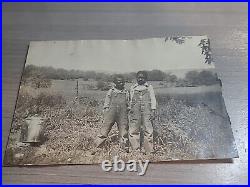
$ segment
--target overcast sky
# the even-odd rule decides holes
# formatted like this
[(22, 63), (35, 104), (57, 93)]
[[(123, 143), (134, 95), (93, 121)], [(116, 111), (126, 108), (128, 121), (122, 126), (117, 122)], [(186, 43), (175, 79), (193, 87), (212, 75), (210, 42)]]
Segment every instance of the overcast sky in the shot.
[(186, 40), (185, 44), (178, 44), (168, 39), (165, 43), (165, 38), (156, 38), (140, 40), (89, 40), (67, 41), (47, 41), (31, 42), (30, 45), (26, 65), (31, 64), (41, 66), (51, 66), (57, 68), (84, 70), (84, 71), (91, 70), (106, 72), (115, 72), (119, 73), (130, 72), (134, 72), (140, 70), (149, 70), (158, 69), (164, 71), (170, 70), (191, 69), (201, 69), (214, 68), (214, 65), (205, 64), (205, 56), (201, 54), (201, 49), (198, 45), (201, 39), (207, 37), (203, 36), (197, 36)]

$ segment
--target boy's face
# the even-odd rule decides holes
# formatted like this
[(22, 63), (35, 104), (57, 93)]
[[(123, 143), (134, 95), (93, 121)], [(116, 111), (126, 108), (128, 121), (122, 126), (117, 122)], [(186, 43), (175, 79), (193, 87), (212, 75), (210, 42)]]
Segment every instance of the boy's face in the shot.
[(139, 85), (143, 85), (146, 81), (145, 76), (142, 74), (138, 74), (137, 78), (137, 82)]
[(116, 88), (120, 90), (124, 89), (125, 82), (123, 78), (119, 77), (117, 77), (114, 81), (115, 85), (115, 89)]

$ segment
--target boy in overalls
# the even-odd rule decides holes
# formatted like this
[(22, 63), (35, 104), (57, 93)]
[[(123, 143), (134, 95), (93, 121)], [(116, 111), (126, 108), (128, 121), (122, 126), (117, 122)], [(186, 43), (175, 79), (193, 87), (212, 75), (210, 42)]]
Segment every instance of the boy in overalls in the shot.
[[(143, 71), (139, 71), (137, 74), (137, 83), (131, 87), (130, 92), (130, 103), (129, 126), (129, 138), (132, 149), (137, 151), (144, 151), (148, 153), (154, 153), (153, 138), (153, 127), (152, 123), (155, 117), (156, 105), (156, 100), (154, 92), (153, 87), (147, 83), (147, 73)], [(141, 134), (141, 129), (143, 133), (144, 141), (145, 142), (141, 142), (140, 138)]]
[(118, 128), (119, 134), (120, 148), (125, 151), (128, 152), (129, 150), (128, 145), (129, 147), (128, 134), (128, 112), (129, 92), (124, 88), (125, 82), (123, 76), (119, 75), (118, 75), (114, 77), (114, 81), (115, 86), (113, 87), (107, 92), (104, 105), (104, 121), (100, 133), (97, 137), (97, 139), (96, 143), (98, 148), (102, 147), (102, 146), (107, 138), (110, 131), (113, 125), (116, 123)]

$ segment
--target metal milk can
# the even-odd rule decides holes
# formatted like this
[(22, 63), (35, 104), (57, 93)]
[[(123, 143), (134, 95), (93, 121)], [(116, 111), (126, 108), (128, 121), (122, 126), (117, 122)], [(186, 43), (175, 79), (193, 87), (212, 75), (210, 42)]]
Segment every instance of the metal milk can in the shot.
[(23, 127), (22, 128), (21, 134), (22, 140), (20, 140), (24, 143), (40, 143), (41, 141), (43, 127), (42, 125), (43, 119), (41, 117), (37, 116), (33, 116), (25, 119), (25, 123)]

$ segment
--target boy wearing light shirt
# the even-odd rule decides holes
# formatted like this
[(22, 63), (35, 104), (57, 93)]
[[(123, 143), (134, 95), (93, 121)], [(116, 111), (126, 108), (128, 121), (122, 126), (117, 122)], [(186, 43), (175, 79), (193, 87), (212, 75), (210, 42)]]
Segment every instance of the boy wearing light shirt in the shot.
[(113, 125), (116, 123), (118, 128), (119, 133), (120, 147), (123, 150), (127, 152), (129, 151), (128, 144), (129, 144), (128, 137), (128, 110), (129, 96), (129, 92), (124, 88), (125, 82), (124, 78), (120, 75), (115, 75), (113, 83), (114, 81), (115, 86), (113, 87), (107, 92), (104, 105), (104, 121), (102, 125), (101, 131), (97, 137), (96, 143), (99, 148), (103, 146), (103, 144), (107, 138), (110, 131)]
[[(137, 74), (137, 83), (131, 87), (130, 92), (130, 102), (129, 106), (130, 110), (129, 115), (129, 138), (132, 149), (135, 150), (142, 151), (142, 147), (147, 153), (154, 153), (153, 136), (153, 121), (155, 118), (156, 104), (156, 100), (154, 92), (152, 85), (148, 84), (147, 79), (147, 73), (144, 71), (139, 71)], [(141, 142), (140, 135), (142, 129), (145, 142)]]

